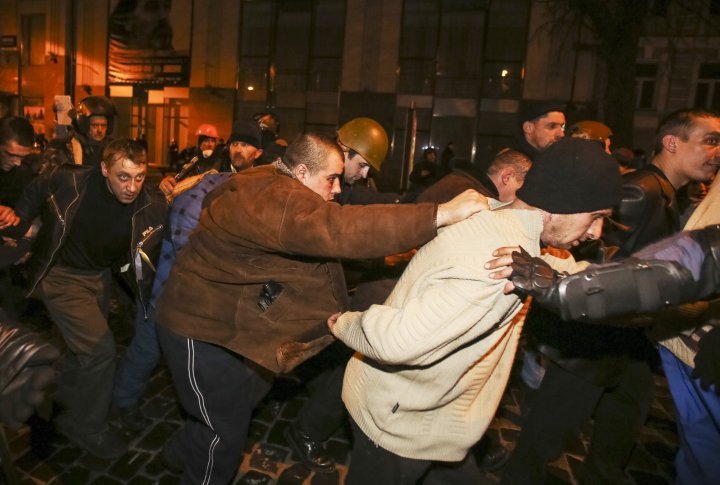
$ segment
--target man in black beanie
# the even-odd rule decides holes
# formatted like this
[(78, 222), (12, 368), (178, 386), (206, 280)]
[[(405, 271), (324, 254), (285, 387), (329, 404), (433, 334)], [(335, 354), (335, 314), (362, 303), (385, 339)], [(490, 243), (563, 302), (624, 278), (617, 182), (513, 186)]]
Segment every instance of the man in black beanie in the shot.
[[(332, 315), (327, 322), (334, 336), (356, 351), (346, 368), (342, 397), (352, 420), (354, 443), (346, 483), (350, 485), (370, 483), (414, 483), (422, 478), (428, 483), (482, 483), (470, 449), (479, 440), (492, 419), (509, 377), (522, 326), (514, 317), (523, 305), (517, 295), (503, 293), (504, 281), (491, 279), (486, 264), (496, 247), (521, 246), (534, 256), (540, 256), (540, 243), (568, 249), (585, 240), (601, 237), (603, 221), (620, 198), (621, 178), (615, 161), (594, 141), (570, 138), (551, 145), (532, 165), (516, 200), (509, 205), (479, 213), (447, 229), (417, 252), (387, 300), (364, 311)], [(542, 256), (555, 270), (573, 272), (588, 266), (573, 260)]]
[[(209, 168), (222, 172), (228, 172), (235, 173), (253, 166), (255, 162), (263, 153), (261, 141), (262, 139), (262, 133), (260, 127), (254, 122), (242, 120), (234, 124), (232, 132), (228, 140), (227, 147), (222, 153), (221, 159)], [(162, 192), (167, 196), (171, 196), (175, 187), (180, 179), (185, 177), (168, 175), (160, 182), (159, 187)]]
[[(508, 464), (503, 478), (505, 483), (540, 483), (544, 481), (546, 464), (561, 451), (567, 437), (576, 436), (591, 415), (595, 419), (591, 443), (583, 467), (582, 482), (587, 483), (624, 483), (629, 480), (624, 472), (652, 401), (653, 379), (651, 363), (657, 360), (657, 351), (643, 330), (606, 325), (579, 325), (575, 322), (564, 322), (549, 314), (531, 329), (551, 362), (526, 418), (513, 455)], [(651, 165), (623, 176), (622, 198), (617, 205), (613, 217), (623, 229), (615, 229), (603, 239), (618, 247), (617, 256), (625, 257), (681, 229), (676, 192), (691, 181), (710, 181), (720, 165), (720, 119), (716, 113), (700, 109), (674, 111), (661, 121), (656, 132), (654, 156)], [(677, 470), (680, 483), (701, 483), (702, 480), (686, 478), (698, 462), (691, 457), (679, 461)], [(691, 441), (688, 435), (687, 410), (679, 409), (682, 449)], [(663, 365), (674, 365), (676, 359), (668, 350), (661, 349)], [(602, 173), (588, 172), (601, 183)], [(682, 389), (691, 389), (690, 383), (681, 383)], [(528, 318), (525, 330), (530, 330), (531, 323)], [(704, 398), (696, 397), (695, 403)]]
[(263, 152), (261, 143), (262, 137), (260, 126), (256, 123), (249, 121), (241, 121), (236, 123), (228, 140), (227, 147), (227, 151), (223, 155), (220, 171), (236, 173), (245, 169), (252, 167), (257, 159), (261, 156)]
[(565, 136), (565, 122), (564, 108), (561, 103), (552, 101), (529, 100), (524, 102), (519, 113), (520, 129), (515, 141), (513, 148), (525, 154), (532, 160), (551, 145)]

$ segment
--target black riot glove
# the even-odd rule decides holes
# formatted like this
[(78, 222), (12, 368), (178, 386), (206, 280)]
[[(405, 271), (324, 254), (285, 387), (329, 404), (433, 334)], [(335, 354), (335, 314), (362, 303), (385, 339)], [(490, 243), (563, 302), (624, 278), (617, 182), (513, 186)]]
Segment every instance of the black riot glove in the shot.
[(699, 378), (701, 387), (705, 390), (709, 390), (711, 385), (714, 385), (714, 391), (720, 396), (720, 327), (716, 326), (701, 338), (699, 342), (699, 349), (694, 359), (695, 367), (692, 373), (692, 377)]
[(554, 270), (542, 259), (538, 257), (533, 257), (521, 247), (520, 252), (514, 251), (512, 255), (513, 262), (511, 266), (512, 270), (510, 278), (515, 287), (515, 291), (522, 295), (531, 296), (539, 303), (549, 309), (559, 313), (558, 283), (566, 276)]

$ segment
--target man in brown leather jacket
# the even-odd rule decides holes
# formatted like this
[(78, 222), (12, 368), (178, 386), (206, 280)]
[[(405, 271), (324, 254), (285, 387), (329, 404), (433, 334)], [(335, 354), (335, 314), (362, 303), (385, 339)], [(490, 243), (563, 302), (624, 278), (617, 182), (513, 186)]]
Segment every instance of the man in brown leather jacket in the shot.
[(407, 250), (431, 240), (438, 227), (463, 219), (484, 207), (484, 198), (475, 192), (468, 192), (446, 204), (342, 206), (329, 202), (340, 190), (344, 154), (334, 141), (315, 134), (305, 134), (290, 144), (283, 160), (242, 172), (207, 196), (199, 226), (179, 256), (157, 307), (158, 333), (183, 408), (191, 417), (163, 450), (167, 463), (184, 468), (183, 483), (227, 483), (234, 478), (241, 458), (252, 409), (269, 387), (270, 379), (260, 371), (260, 366), (272, 372), (286, 372), (333, 341), (324, 324), (327, 316), (345, 308), (346, 290), (339, 258), (372, 258)]

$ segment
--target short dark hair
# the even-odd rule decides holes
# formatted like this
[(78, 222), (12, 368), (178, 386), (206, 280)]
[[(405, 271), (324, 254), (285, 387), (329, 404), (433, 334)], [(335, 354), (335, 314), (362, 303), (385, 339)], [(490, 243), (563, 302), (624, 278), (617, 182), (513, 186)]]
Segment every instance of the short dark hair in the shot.
[(688, 141), (690, 132), (695, 128), (696, 119), (701, 118), (716, 118), (720, 117), (720, 112), (699, 108), (691, 108), (689, 109), (683, 109), (672, 112), (662, 119), (657, 128), (655, 136), (654, 147), (654, 156), (659, 155), (663, 150), (663, 138), (667, 135), (673, 135), (678, 137), (684, 141)]
[(9, 116), (0, 119), (0, 144), (4, 144), (11, 141), (14, 141), (20, 145), (26, 147), (33, 147), (35, 139), (34, 130), (32, 124), (23, 117), (13, 116)]
[(107, 168), (109, 168), (122, 159), (127, 159), (138, 165), (143, 165), (148, 163), (146, 150), (140, 142), (129, 138), (122, 138), (111, 141), (106, 147), (103, 152), (103, 160)]
[(283, 163), (292, 170), (301, 163), (307, 165), (310, 174), (314, 174), (326, 166), (327, 161), (334, 152), (341, 160), (345, 159), (342, 151), (338, 144), (332, 139), (323, 135), (312, 132), (298, 135), (288, 147), (283, 157)]

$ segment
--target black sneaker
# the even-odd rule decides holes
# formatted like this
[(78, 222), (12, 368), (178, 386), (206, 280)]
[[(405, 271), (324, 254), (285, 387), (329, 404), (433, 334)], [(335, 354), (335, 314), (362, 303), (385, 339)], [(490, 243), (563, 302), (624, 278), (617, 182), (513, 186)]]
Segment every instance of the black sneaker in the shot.
[(326, 453), (323, 443), (313, 440), (294, 426), (290, 425), (284, 431), (284, 435), (291, 448), (303, 464), (318, 472), (325, 473), (334, 471), (336, 466), (333, 458)]
[(123, 429), (134, 431), (141, 431), (149, 428), (151, 424), (151, 420), (144, 415), (141, 410), (139, 404), (127, 407), (113, 407), (110, 413), (110, 420), (115, 423)]
[(499, 470), (504, 467), (510, 457), (510, 453), (505, 447), (491, 439), (486, 435), (472, 448), (479, 468), (484, 473), (494, 472)]
[(128, 445), (114, 430), (108, 429), (102, 432), (91, 435), (78, 435), (68, 429), (59, 428), (58, 432), (65, 436), (70, 442), (89, 453), (89, 454), (98, 458), (107, 459), (112, 459), (122, 457), (128, 450)]

